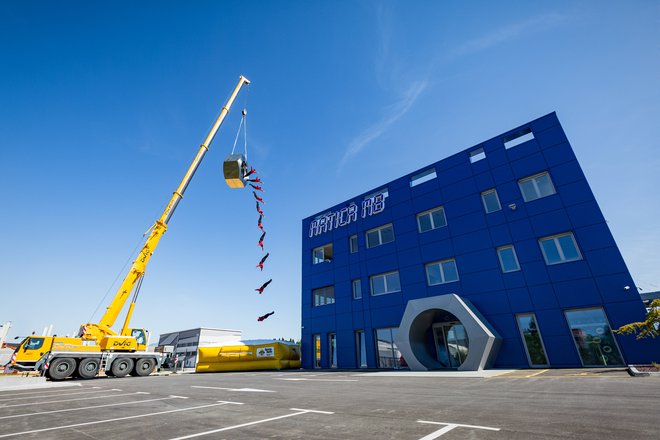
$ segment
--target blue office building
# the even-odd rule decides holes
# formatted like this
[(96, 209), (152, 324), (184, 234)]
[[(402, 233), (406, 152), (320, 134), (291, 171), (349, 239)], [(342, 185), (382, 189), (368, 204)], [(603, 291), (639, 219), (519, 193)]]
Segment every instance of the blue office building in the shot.
[(339, 204), (302, 221), (302, 368), (388, 368), (477, 370), (487, 368), (619, 366), (660, 360), (660, 341), (613, 334), (612, 329), (644, 318), (645, 307), (555, 113), (551, 113)]

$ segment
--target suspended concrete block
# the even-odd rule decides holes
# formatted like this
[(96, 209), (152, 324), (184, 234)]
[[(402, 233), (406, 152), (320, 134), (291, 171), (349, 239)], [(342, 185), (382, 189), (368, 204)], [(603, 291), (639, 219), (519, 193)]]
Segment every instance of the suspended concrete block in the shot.
[(426, 343), (428, 334), (432, 330), (433, 324), (440, 323), (439, 318), (449, 313), (455, 317), (464, 327), (468, 338), (469, 348), (467, 356), (458, 369), (460, 371), (477, 371), (491, 367), (495, 360), (501, 342), (501, 338), (494, 329), (468, 300), (460, 297), (455, 294), (448, 294), (438, 296), (413, 300), (409, 300), (400, 324), (398, 333), (394, 341), (411, 370), (430, 370), (442, 368), (434, 353), (430, 353)]
[(245, 176), (247, 173), (247, 164), (245, 156), (241, 154), (231, 154), (223, 161), (223, 173), (226, 182), (230, 188), (241, 188), (245, 187)]

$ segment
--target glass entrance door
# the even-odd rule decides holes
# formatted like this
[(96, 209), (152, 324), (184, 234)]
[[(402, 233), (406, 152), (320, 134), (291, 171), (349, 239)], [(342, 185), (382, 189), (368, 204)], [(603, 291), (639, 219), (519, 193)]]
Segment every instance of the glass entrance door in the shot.
[(433, 331), (437, 354), (437, 358), (443, 368), (458, 368), (465, 360), (467, 356), (469, 347), (469, 341), (464, 326), (458, 322), (451, 322), (433, 325)]

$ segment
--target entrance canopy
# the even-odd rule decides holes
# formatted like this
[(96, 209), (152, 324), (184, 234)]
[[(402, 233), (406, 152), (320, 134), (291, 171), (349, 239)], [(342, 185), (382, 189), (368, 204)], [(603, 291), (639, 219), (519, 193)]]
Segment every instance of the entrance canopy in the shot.
[[(438, 369), (447, 367), (440, 361), (435, 346), (438, 342), (436, 338), (434, 342), (434, 326), (450, 322), (459, 323), (464, 328), (467, 339), (461, 346), (459, 357), (461, 362), (457, 369), (461, 371), (476, 371), (491, 367), (495, 359), (501, 339), (497, 333), (469, 301), (454, 294), (448, 294), (427, 298), (423, 298), (409, 301), (401, 321), (395, 342), (407, 363), (412, 370), (427, 370)], [(459, 346), (453, 346), (455, 350), (459, 351)], [(469, 343), (469, 350), (463, 350)], [(451, 343), (447, 348), (452, 349)]]

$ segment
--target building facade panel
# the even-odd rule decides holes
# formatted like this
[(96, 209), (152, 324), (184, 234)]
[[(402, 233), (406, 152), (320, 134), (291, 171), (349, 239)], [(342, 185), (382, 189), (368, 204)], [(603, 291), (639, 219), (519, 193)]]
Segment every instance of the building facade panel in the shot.
[[(462, 365), (475, 365), (475, 347), (487, 347), (495, 367), (547, 366), (552, 367), (606, 366), (650, 360), (649, 350), (658, 349), (660, 341), (644, 342), (612, 334), (611, 329), (641, 318), (645, 310), (628, 271), (572, 149), (554, 112), (489, 140), (389, 182), (374, 182), (380, 186), (303, 220), (302, 259), (302, 343), (304, 368), (408, 368), (408, 363), (396, 345), (403, 342), (414, 367), (460, 369)], [(448, 304), (447, 294), (466, 304), (460, 315), (473, 314), (469, 326), (449, 310), (433, 308), (433, 304)], [(493, 347), (474, 339), (471, 351), (469, 338), (479, 326), (492, 329)], [(314, 290), (334, 288), (334, 297), (314, 303)], [(323, 246), (330, 258), (320, 258), (313, 250)]]

